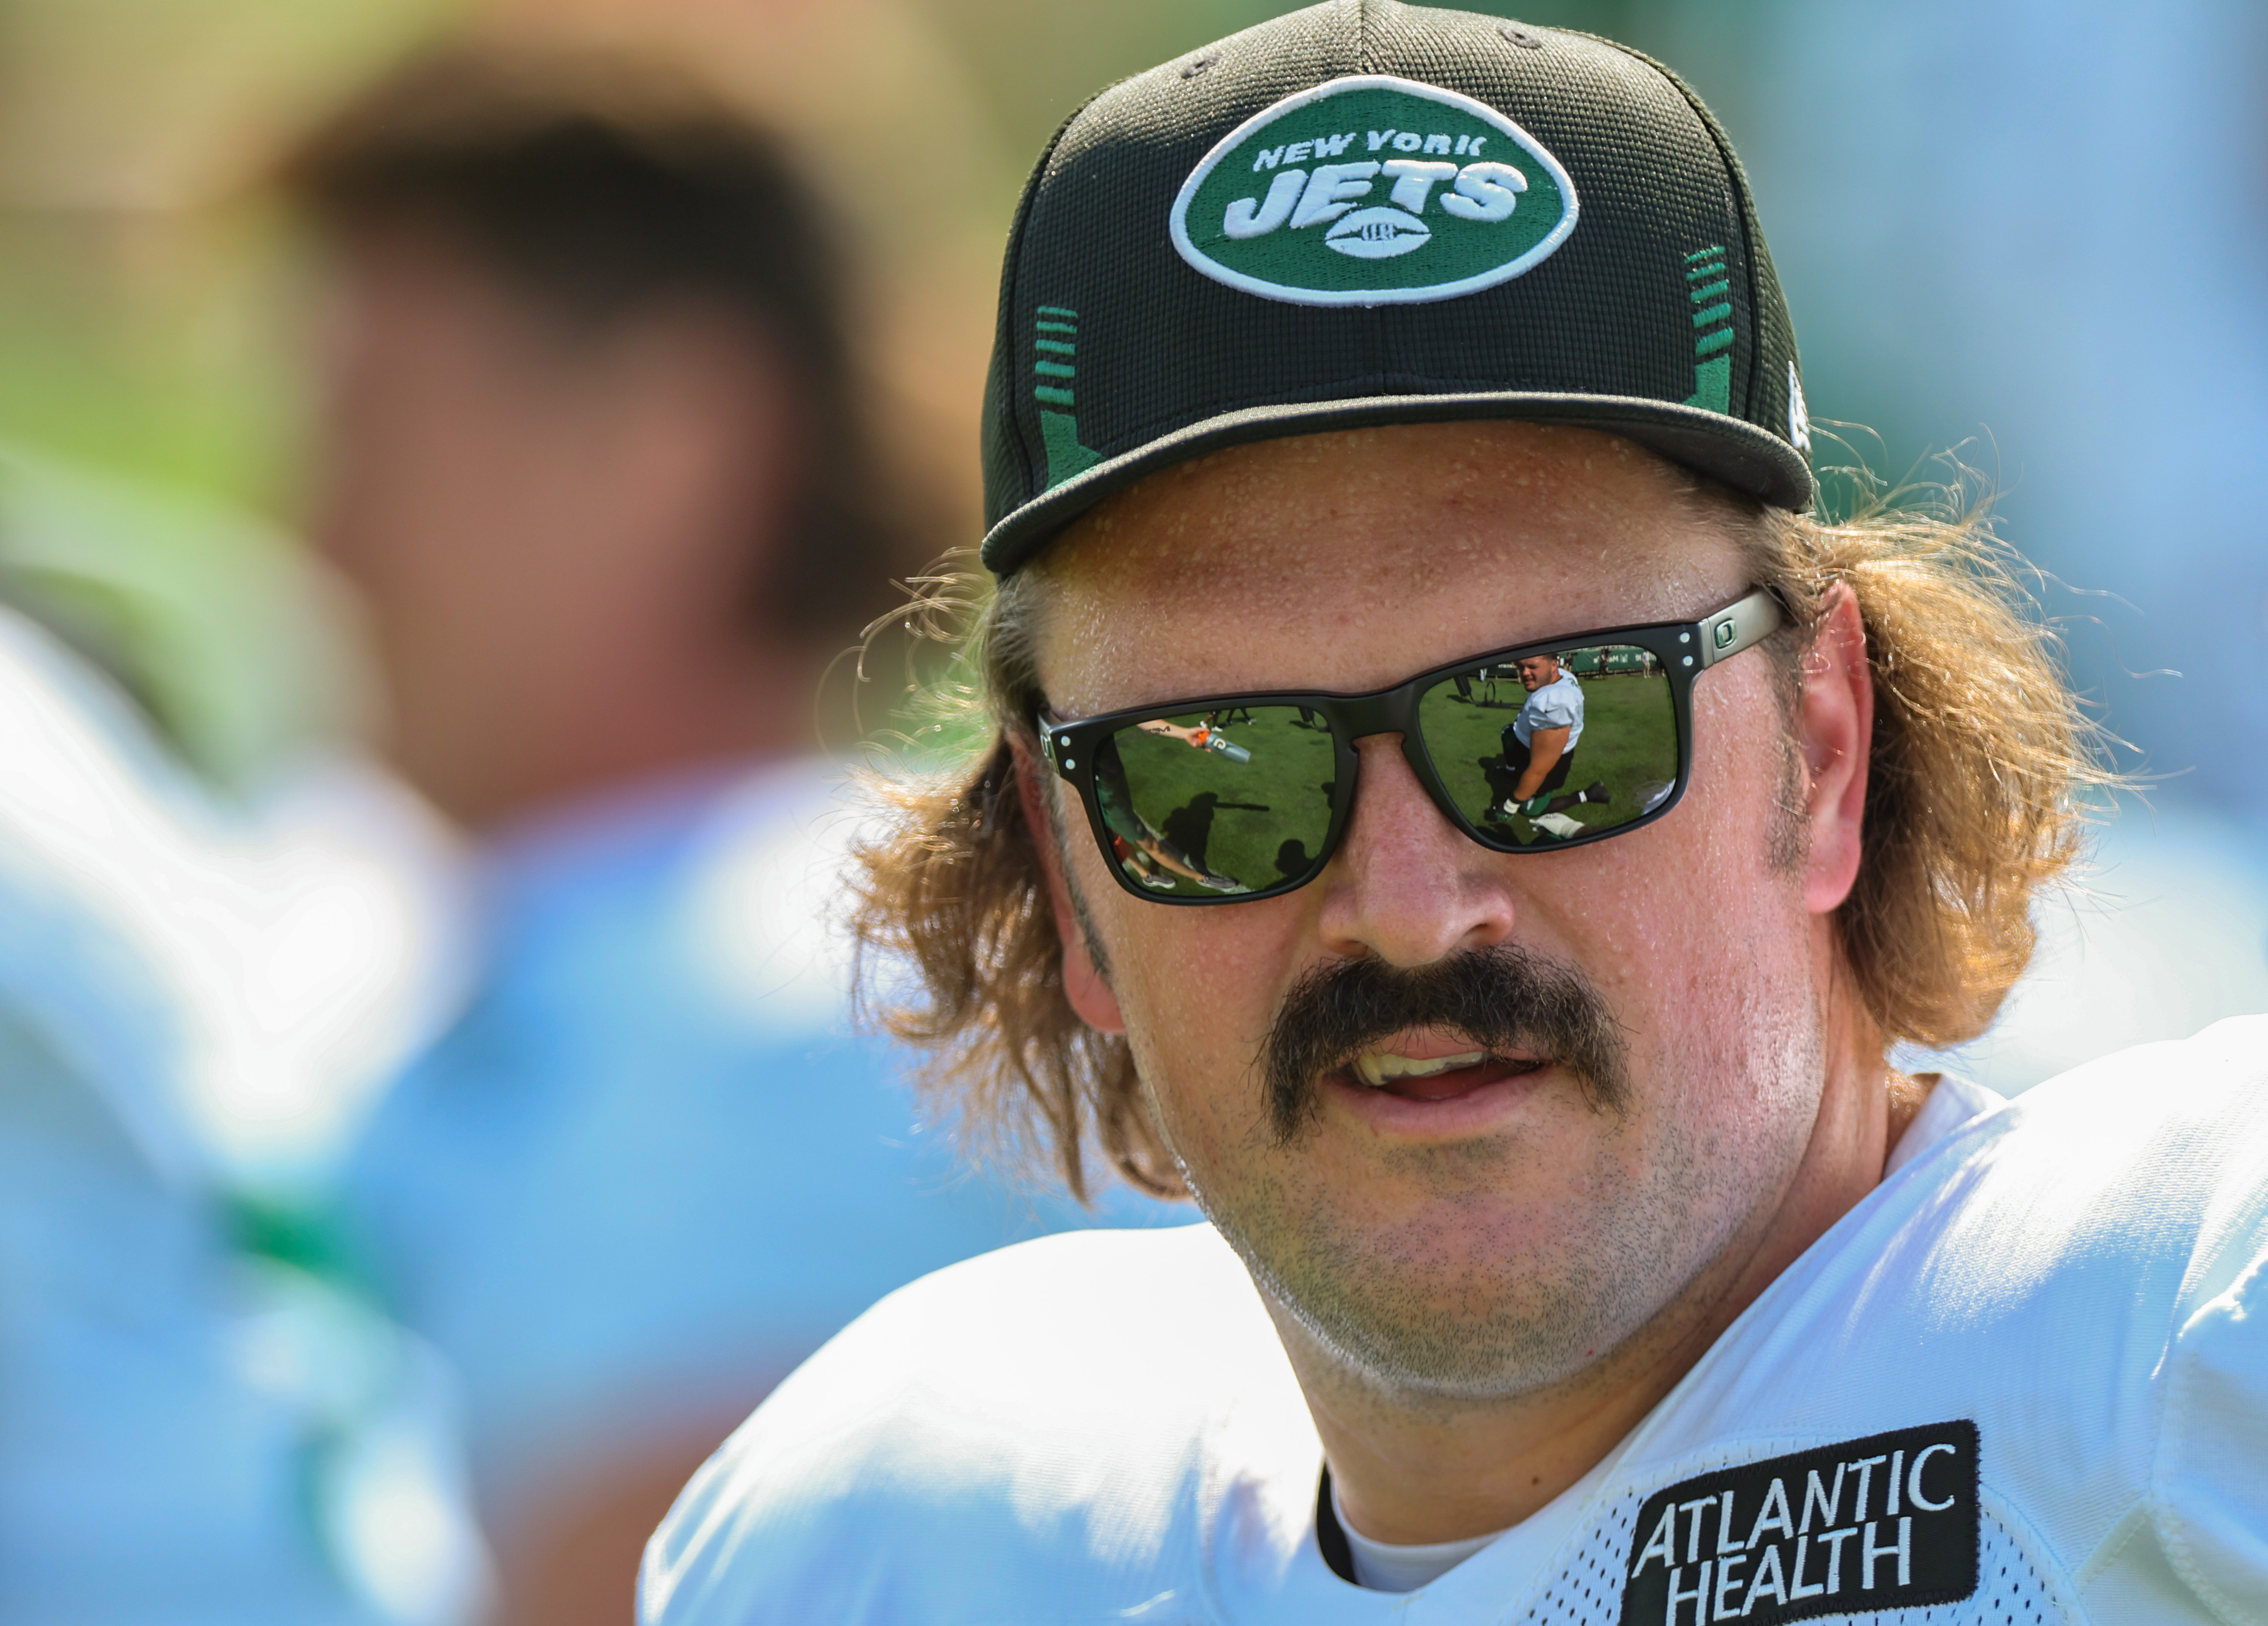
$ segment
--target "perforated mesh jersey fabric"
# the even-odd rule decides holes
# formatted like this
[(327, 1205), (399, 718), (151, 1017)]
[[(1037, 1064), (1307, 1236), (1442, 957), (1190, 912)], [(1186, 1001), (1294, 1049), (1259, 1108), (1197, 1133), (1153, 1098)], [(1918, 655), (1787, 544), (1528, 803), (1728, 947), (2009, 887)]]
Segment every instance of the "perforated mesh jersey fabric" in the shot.
[[(1738, 163), (1706, 110), (1665, 70), (1624, 48), (1575, 33), (1535, 28), (1541, 49), (1514, 44), (1497, 18), (1379, 0), (1331, 0), (1246, 31), (1108, 89), (1070, 118), (1033, 173), (1007, 249), (986, 414), (987, 563), (1010, 570), (1075, 513), (1155, 467), (1236, 441), (1378, 421), (1519, 416), (1614, 428), (1783, 507), (1806, 506), (1811, 482), (1788, 423), (1794, 336)], [(1470, 96), (1516, 122), (1565, 167), (1577, 191), (1579, 222), (1563, 244), (1528, 271), (1479, 291), (1429, 302), (1323, 307), (1261, 297), (1206, 276), (1175, 252), (1168, 224), (1178, 189), (1221, 137), (1289, 95), (1358, 73), (1392, 75)], [(1733, 332), (1726, 412), (1686, 404), (1697, 393), (1695, 306), (1689, 300), (1688, 255), (1722, 247)], [(1051, 410), (1035, 391), (1041, 320), (1060, 320), (1076, 345), (1075, 381), (1063, 378)]]

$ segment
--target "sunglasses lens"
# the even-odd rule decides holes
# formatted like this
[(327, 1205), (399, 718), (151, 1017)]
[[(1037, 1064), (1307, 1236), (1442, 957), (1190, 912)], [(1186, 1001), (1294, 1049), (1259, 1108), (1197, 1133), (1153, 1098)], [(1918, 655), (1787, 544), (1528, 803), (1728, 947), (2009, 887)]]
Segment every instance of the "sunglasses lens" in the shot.
[(1659, 658), (1640, 646), (1617, 644), (1580, 648), (1507, 662), (1482, 663), (1440, 681), (1419, 696), (1418, 717), (1425, 750), (1459, 810), (1484, 839), (1499, 847), (1534, 847), (1594, 835), (1636, 821), (1668, 800), (1675, 788), (1680, 757), (1672, 687)]
[(1162, 897), (1212, 899), (1254, 894), (1307, 879), (1314, 867), (1329, 828), (1336, 758), (1326, 720), (1297, 706), (1256, 705), (1145, 719), (1116, 731), (1095, 751), (1094, 781), (1114, 861), (1129, 883)]

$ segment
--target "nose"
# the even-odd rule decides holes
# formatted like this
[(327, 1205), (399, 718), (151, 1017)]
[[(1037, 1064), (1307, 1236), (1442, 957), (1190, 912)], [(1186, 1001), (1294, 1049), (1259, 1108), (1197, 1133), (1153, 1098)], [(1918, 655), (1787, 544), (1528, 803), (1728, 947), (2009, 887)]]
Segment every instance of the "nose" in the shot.
[(1402, 753), (1400, 736), (1387, 733), (1356, 741), (1359, 767), (1356, 799), (1343, 842), (1322, 879), (1327, 889), (1318, 924), (1329, 950), (1351, 958), (1373, 955), (1405, 968), (1427, 964), (1459, 951), (1493, 945), (1507, 939), (1515, 923), (1513, 895), (1497, 877), (1503, 861), (1457, 830), (1434, 805)]

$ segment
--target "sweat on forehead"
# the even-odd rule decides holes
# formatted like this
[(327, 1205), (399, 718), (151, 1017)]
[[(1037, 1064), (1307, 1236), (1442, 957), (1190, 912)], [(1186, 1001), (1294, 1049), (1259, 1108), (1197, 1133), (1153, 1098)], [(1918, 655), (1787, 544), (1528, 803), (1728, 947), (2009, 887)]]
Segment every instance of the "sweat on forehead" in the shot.
[(1486, 559), (1506, 519), (1518, 514), (1530, 531), (1580, 533), (1643, 513), (1660, 513), (1689, 500), (1704, 482), (1631, 441), (1593, 430), (1504, 420), (1383, 426), (1277, 438), (1226, 449), (1167, 467), (1111, 497), (1070, 526), (1043, 556), (1041, 568), (1053, 582), (1085, 586), (1137, 585), (1167, 577), (1182, 588), (1228, 583), (1272, 563), (1276, 552), (1320, 554), (1322, 537), (1362, 526), (1378, 541), (1373, 562), (1382, 571), (1396, 545), (1432, 556), (1437, 569), (1463, 566)]
[[(1381, 683), (1431, 659), (1586, 627), (1688, 616), (1738, 584), (1737, 549), (1727, 546), (1727, 499), (1709, 483), (1626, 440), (1595, 431), (1510, 421), (1388, 426), (1275, 439), (1226, 450), (1163, 470), (1114, 497), (1070, 527), (1034, 565), (1043, 658), (1075, 649), (1079, 667), (1102, 682), (1166, 645), (1192, 640), (1208, 654), (1250, 628), (1338, 642), (1352, 618), (1391, 614), (1402, 650), (1381, 652)], [(1216, 669), (1222, 682), (1242, 682), (1232, 647)], [(1291, 674), (1252, 673), (1248, 681), (1274, 683)], [(1359, 684), (1370, 677), (1348, 669), (1338, 677)]]

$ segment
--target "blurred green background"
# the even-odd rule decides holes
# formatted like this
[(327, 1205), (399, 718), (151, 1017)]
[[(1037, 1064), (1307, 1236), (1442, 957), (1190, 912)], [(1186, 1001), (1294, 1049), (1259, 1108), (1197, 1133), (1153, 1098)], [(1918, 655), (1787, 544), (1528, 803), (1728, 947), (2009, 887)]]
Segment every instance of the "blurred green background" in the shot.
[[(0, 434), (59, 453), (288, 519), (298, 400), (288, 246), (256, 195), (261, 170), (277, 148), (337, 99), (428, 37), (501, 16), (511, 27), (679, 42), (712, 32), (728, 36), (825, 33), (845, 48), (829, 92), (854, 99), (865, 28), (899, 34), (898, 52), (933, 81), (922, 99), (953, 118), (952, 152), (970, 163), (954, 190), (986, 209), (983, 236), (998, 236), (1029, 158), (1079, 99), (1108, 82), (1288, 8), (1257, 0), (1151, 0), (1142, 4), (1042, 4), (1034, 0), (924, 0), (838, 6), (667, 4), (637, 7), (475, 7), (429, 0), (9, 0), (0, 6)], [(1673, 58), (1735, 128), (1743, 90), (1734, 40), (1759, 9), (1731, 0), (1700, 8), (1634, 0), (1541, 0), (1536, 4), (1469, 8), (1606, 33)], [(752, 64), (755, 100), (807, 128), (825, 119), (767, 95), (761, 65)]]
[[(360, 703), (350, 613), (290, 545), (306, 459), (306, 349), (319, 340), (299, 246), (261, 189), (276, 154), (339, 99), (431, 37), (467, 28), (621, 44), (682, 58), (797, 134), (848, 206), (872, 258), (872, 357), (897, 394), (913, 449), (953, 497), (964, 542), (976, 524), (973, 438), (998, 244), (1030, 156), (1076, 102), (1101, 85), (1271, 14), (1262, 0), (1161, 0), (1152, 4), (1064, 5), (1026, 0), (850, 0), (846, 4), (472, 4), (414, 0), (7, 0), (0, 5), (0, 590), (62, 629), (127, 683), (195, 765), (225, 785), (247, 784), (310, 740), (354, 725)], [(1676, 33), (1674, 7), (1561, 4), (1525, 15), (1650, 41)], [(903, 188), (864, 184), (909, 147), (922, 154), (919, 207), (903, 208)]]
[[(1057, 121), (1093, 89), (1284, 9), (1263, 0), (0, 0), (0, 590), (31, 601), (120, 670), (199, 766), (235, 783), (357, 714), (350, 618), (287, 542), (303, 482), (305, 357), (318, 332), (298, 245), (261, 195), (260, 177), (282, 145), (340, 97), (436, 33), (465, 27), (637, 45), (687, 59), (797, 136), (861, 232), (873, 263), (865, 331), (907, 441), (953, 496), (963, 542), (976, 532), (974, 437), (998, 249), (1025, 166)], [(2268, 428), (2268, 325), (2257, 289), (2268, 253), (2268, 52), (2260, 6), (2235, 0), (2169, 0), (2143, 26), (2107, 4), (1762, 0), (1535, 0), (1503, 12), (1616, 36), (1675, 64), (1715, 107), (1746, 158), (1798, 323), (1814, 419), (1869, 425), (1859, 450), (1894, 475), (1951, 446), (2002, 486), (2014, 541), (2090, 598), (2055, 589), (2080, 679), (2154, 769), (2183, 775), (2180, 789), (2250, 820), (2268, 800), (2267, 569), (2257, 440)]]

